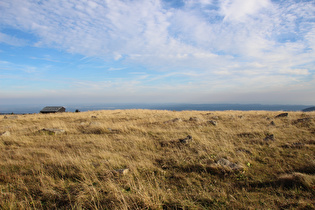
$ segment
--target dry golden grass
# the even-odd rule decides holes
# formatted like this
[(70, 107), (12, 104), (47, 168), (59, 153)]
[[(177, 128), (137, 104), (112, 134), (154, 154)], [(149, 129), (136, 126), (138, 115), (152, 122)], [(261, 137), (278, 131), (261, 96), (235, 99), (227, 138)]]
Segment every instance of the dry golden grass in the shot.
[[(276, 118), (281, 112), (251, 111), (246, 112), (236, 111), (215, 112), (187, 111), (180, 112), (147, 110), (113, 110), (71, 113), (19, 115), (17, 119), (0, 116), (0, 133), (8, 132), (0, 137), (0, 209), (216, 209), (283, 209), (298, 208), (315, 209), (315, 113), (289, 112), (289, 116)], [(43, 132), (44, 129), (64, 129), (64, 133)], [(189, 135), (193, 138), (187, 144), (179, 141)], [(210, 120), (218, 122), (213, 125)]]

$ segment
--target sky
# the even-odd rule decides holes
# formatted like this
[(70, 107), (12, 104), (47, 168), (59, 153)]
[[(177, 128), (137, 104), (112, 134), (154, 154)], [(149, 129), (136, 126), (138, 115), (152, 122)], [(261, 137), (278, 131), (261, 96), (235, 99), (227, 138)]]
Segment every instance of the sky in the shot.
[(0, 104), (23, 104), (48, 103), (52, 104), (75, 103), (227, 103), (292, 104), (315, 105), (315, 1), (311, 0), (59, 0), (0, 0)]

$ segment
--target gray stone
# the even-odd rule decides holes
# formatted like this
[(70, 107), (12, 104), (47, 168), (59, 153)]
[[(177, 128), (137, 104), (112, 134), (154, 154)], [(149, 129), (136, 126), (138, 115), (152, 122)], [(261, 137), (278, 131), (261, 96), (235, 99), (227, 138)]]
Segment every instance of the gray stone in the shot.
[(243, 170), (243, 167), (240, 165), (239, 164), (230, 162), (228, 159), (222, 158), (218, 160), (217, 163), (217, 164), (230, 170), (235, 171)]
[(218, 164), (222, 166), (228, 166), (232, 163), (230, 161), (224, 158), (222, 158), (218, 160), (217, 163)]

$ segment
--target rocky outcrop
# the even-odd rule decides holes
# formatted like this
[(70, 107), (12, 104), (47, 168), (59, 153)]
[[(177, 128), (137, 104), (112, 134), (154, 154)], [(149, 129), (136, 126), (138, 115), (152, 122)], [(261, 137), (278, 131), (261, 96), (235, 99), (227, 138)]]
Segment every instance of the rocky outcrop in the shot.
[(216, 163), (210, 165), (209, 170), (211, 173), (218, 174), (226, 174), (239, 172), (244, 170), (244, 168), (241, 164), (235, 163), (232, 162), (225, 158), (221, 158), (217, 160)]

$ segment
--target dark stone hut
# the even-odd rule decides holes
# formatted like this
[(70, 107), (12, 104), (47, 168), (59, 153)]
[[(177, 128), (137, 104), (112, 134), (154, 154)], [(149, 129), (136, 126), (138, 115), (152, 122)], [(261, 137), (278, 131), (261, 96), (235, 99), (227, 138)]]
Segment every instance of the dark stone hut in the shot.
[(61, 112), (65, 112), (66, 109), (64, 107), (60, 106), (47, 106), (43, 108), (40, 112), (41, 113), (54, 113)]

